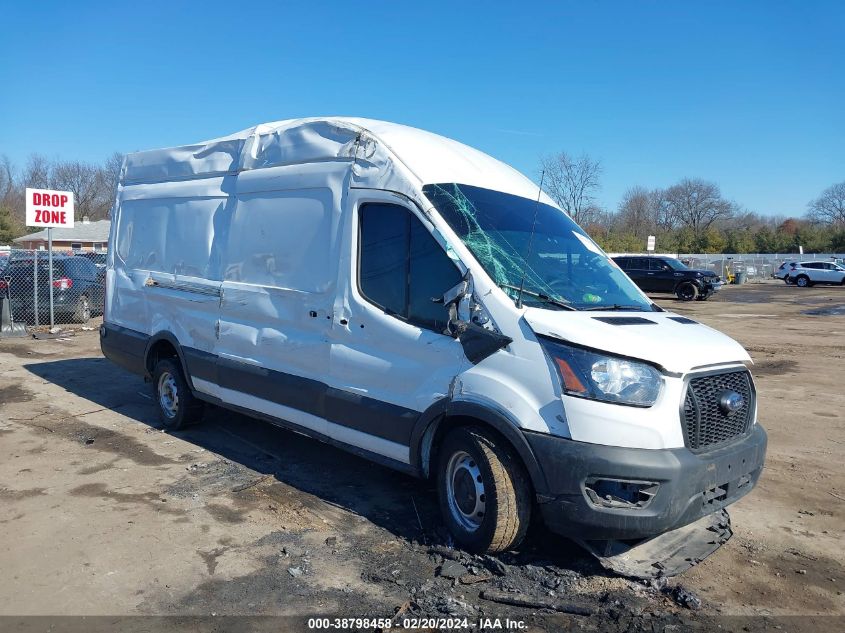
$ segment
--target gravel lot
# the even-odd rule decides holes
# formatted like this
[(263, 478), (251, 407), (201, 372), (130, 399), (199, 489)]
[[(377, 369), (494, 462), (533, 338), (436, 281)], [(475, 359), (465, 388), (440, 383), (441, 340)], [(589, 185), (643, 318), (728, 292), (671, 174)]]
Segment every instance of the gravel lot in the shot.
[[(845, 510), (845, 389), (845, 287), (798, 289), (774, 282), (727, 287), (711, 301), (683, 304), (666, 297), (659, 303), (730, 334), (746, 346), (754, 359), (761, 421), (770, 434), (767, 465), (758, 488), (731, 508), (735, 537), (707, 561), (661, 588), (612, 576), (572, 544), (536, 528), (521, 552), (487, 560), (447, 549), (431, 486), (306, 438), (236, 414), (212, 408), (202, 425), (174, 435), (160, 431), (148, 386), (102, 358), (96, 331), (77, 330), (68, 340), (0, 339), (0, 615), (185, 615), (196, 616), (251, 615), (377, 617), (440, 615), (465, 616), (476, 629), (480, 618), (510, 617), (532, 630), (680, 630), (684, 629), (763, 630), (774, 625), (789, 630), (842, 630), (845, 625), (845, 556), (842, 545)], [(502, 591), (590, 613), (592, 617), (500, 604), (482, 597), (484, 592)], [(305, 625), (303, 620), (271, 620), (276, 631), (280, 621)], [(208, 620), (187, 620), (189, 629)]]

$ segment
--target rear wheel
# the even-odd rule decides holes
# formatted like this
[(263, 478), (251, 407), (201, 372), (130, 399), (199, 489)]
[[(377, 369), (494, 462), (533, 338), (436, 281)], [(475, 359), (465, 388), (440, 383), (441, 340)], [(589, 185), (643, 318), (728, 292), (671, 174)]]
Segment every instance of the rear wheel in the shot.
[(692, 283), (686, 282), (679, 286), (676, 291), (676, 296), (682, 301), (691, 301), (697, 299), (699, 295), (699, 289)]
[(460, 427), (448, 433), (439, 450), (438, 469), (438, 495), (441, 512), (447, 525), (457, 541), (468, 550), (479, 552), (501, 552), (517, 546), (523, 539), (530, 523), (531, 507), (531, 495), (528, 477), (518, 459), (503, 441), (477, 427)]
[(799, 275), (795, 280), (796, 285), (800, 287), (810, 287), (812, 284), (808, 277), (805, 275)]
[(203, 403), (194, 397), (182, 373), (181, 368), (176, 360), (171, 358), (161, 359), (156, 365), (153, 374), (153, 384), (159, 417), (166, 429), (171, 430), (178, 430), (189, 424), (199, 421), (203, 412)]
[(85, 324), (91, 319), (91, 306), (87, 295), (81, 295), (78, 299), (73, 315), (73, 322), (78, 323)]

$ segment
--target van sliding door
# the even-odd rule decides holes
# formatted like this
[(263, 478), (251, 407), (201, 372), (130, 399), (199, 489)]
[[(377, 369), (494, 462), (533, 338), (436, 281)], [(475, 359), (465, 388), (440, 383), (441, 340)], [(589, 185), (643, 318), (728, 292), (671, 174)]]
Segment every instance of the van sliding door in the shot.
[(318, 433), (324, 433), (322, 400), (329, 363), (328, 331), (331, 325), (330, 317), (336, 286), (337, 254), (336, 231), (340, 195), (326, 186), (307, 189), (263, 191), (259, 187), (273, 182), (263, 170), (255, 170), (239, 188), (237, 203), (230, 223), (220, 304), (217, 350), (217, 368), (220, 396), (226, 402), (298, 424)]

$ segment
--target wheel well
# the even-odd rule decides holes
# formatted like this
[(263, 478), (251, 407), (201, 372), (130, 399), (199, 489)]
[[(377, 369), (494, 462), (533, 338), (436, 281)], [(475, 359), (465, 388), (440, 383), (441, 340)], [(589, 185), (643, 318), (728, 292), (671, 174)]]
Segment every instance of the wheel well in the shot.
[(424, 476), (429, 479), (433, 478), (435, 471), (435, 466), (439, 458), (438, 452), (443, 440), (449, 432), (456, 428), (474, 426), (479, 427), (509, 449), (518, 462), (523, 468), (533, 495), (535, 489), (530, 470), (519, 450), (507, 437), (492, 425), (476, 417), (463, 415), (444, 416), (438, 421), (430, 425), (423, 437), (421, 449), (421, 465)]
[(146, 369), (150, 375), (159, 361), (168, 358), (173, 358), (179, 360), (179, 355), (174, 345), (166, 339), (162, 339), (155, 342), (148, 350), (146, 360)]

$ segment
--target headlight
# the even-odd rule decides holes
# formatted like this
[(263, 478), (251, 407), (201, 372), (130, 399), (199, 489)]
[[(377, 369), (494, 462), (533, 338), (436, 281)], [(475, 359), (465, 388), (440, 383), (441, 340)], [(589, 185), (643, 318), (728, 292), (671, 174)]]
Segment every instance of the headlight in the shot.
[(570, 395), (608, 402), (637, 406), (652, 406), (658, 398), (663, 382), (661, 374), (651, 365), (629, 359), (602, 354), (541, 338), (541, 343), (558, 370), (564, 392)]

